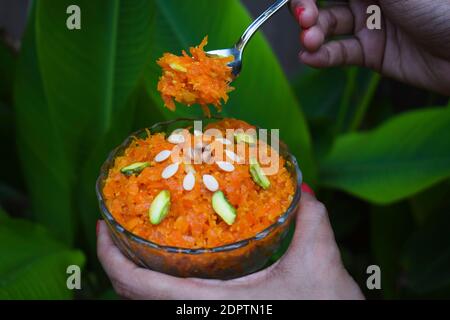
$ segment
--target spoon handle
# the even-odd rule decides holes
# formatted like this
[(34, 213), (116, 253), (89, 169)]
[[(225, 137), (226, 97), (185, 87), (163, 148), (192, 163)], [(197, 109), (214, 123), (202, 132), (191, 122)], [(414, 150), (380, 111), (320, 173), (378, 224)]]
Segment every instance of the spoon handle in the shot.
[(260, 27), (286, 4), (290, 0), (278, 0), (272, 5), (263, 13), (249, 26), (235, 46), (238, 51), (243, 51), (248, 42)]

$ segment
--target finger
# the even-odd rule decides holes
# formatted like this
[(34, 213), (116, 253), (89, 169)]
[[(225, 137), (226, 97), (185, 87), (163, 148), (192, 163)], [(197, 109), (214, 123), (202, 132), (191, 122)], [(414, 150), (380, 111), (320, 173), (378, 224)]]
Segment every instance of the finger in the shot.
[(97, 253), (100, 261), (119, 296), (132, 299), (174, 299), (178, 300), (199, 299), (248, 299), (248, 290), (254, 288), (258, 283), (267, 282), (271, 272), (277, 264), (257, 273), (237, 279), (226, 281), (189, 278), (179, 278), (138, 267), (123, 255), (113, 242), (105, 223), (100, 221), (97, 244)]
[(299, 58), (302, 62), (310, 66), (318, 68), (322, 68), (347, 65), (364, 66), (365, 62), (364, 52), (360, 41), (355, 38), (333, 41), (332, 41), (321, 46), (319, 50), (315, 52), (309, 52), (305, 51), (300, 53)]
[(106, 273), (112, 278), (116, 278), (118, 274), (121, 269), (129, 271), (134, 271), (134, 269), (139, 268), (135, 264), (126, 258), (115, 245), (110, 235), (105, 222), (101, 220), (98, 224), (97, 247), (97, 255)]
[(354, 29), (354, 18), (349, 6), (336, 6), (334, 7), (330, 7), (320, 10), (318, 21), (318, 25), (324, 33), (327, 38), (329, 36), (351, 34)]
[(302, 28), (309, 28), (317, 23), (318, 15), (318, 10), (317, 5), (315, 0), (292, 0), (290, 5), (291, 11), (294, 16), (297, 20)]
[(308, 51), (317, 51), (323, 44), (328, 37), (338, 35), (344, 35), (352, 33), (354, 28), (354, 18), (349, 6), (337, 6), (320, 10), (317, 24), (308, 29), (302, 31), (301, 38), (301, 42), (304, 48)]
[[(97, 242), (97, 255), (102, 266), (112, 283), (116, 292), (117, 292), (119, 296), (129, 298), (138, 298), (133, 288), (134, 286), (133, 275), (138, 267), (132, 262), (126, 258), (114, 244), (105, 222), (102, 221), (98, 223)], [(128, 279), (124, 279), (124, 274), (128, 275)]]
[(125, 257), (113, 242), (105, 222), (100, 222), (97, 243), (97, 255), (105, 271), (111, 280), (116, 291), (120, 296), (133, 299), (178, 299), (183, 298), (187, 299), (196, 293), (187, 279), (177, 278), (139, 267)]
[(334, 235), (325, 206), (321, 203), (311, 194), (303, 193), (297, 213), (296, 228), (291, 244), (285, 256), (281, 262), (286, 270), (297, 270), (296, 266), (301, 262), (306, 264), (312, 261), (331, 259), (341, 259), (338, 251)]
[(329, 219), (327, 210), (324, 205), (320, 202), (312, 195), (307, 193), (303, 193), (300, 203), (296, 221), (296, 230), (293, 239), (292, 245), (305, 245), (306, 242), (327, 241), (334, 241), (334, 236)]

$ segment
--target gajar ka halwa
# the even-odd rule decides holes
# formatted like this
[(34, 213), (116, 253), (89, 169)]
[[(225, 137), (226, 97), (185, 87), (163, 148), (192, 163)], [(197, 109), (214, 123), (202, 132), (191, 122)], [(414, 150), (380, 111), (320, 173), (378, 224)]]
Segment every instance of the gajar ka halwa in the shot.
[[(231, 119), (226, 119), (207, 125), (204, 132), (189, 132), (191, 128), (173, 131), (168, 137), (163, 133), (148, 134), (146, 138), (135, 138), (122, 155), (116, 158), (105, 182), (103, 192), (107, 207), (118, 223), (134, 234), (157, 244), (182, 248), (211, 248), (228, 244), (253, 237), (274, 223), (290, 206), (295, 190), (294, 181), (285, 166), (285, 161), (274, 148), (252, 136), (245, 133), (252, 126), (242, 121)], [(266, 156), (279, 162), (274, 174), (266, 175), (266, 167), (259, 162), (266, 163), (263, 153), (258, 152), (258, 160), (251, 155), (255, 147), (266, 148)], [(216, 129), (223, 137), (207, 135), (208, 129)], [(240, 129), (230, 140), (228, 129)], [(177, 151), (181, 156), (173, 157)]]
[(194, 104), (199, 104), (207, 116), (210, 116), (210, 111), (208, 105), (214, 105), (220, 112), (222, 103), (228, 101), (228, 93), (234, 89), (230, 85), (233, 79), (232, 68), (227, 65), (233, 61), (234, 57), (213, 57), (209, 56), (205, 53), (204, 48), (207, 44), (207, 37), (205, 37), (199, 46), (190, 48), (191, 57), (183, 49), (181, 57), (170, 53), (165, 53), (157, 62), (164, 72), (159, 81), (157, 88), (161, 95), (166, 107), (173, 111), (176, 109), (174, 100), (185, 105), (190, 106)]

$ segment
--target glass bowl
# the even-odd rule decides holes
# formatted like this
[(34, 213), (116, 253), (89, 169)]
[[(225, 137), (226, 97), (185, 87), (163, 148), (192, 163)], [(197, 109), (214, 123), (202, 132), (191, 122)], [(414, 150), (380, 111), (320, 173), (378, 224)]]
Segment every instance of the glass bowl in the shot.
[(191, 249), (166, 246), (151, 242), (133, 234), (127, 230), (115, 220), (105, 203), (103, 195), (103, 187), (109, 171), (114, 165), (115, 157), (122, 155), (134, 137), (146, 138), (149, 130), (152, 133), (165, 132), (169, 133), (176, 129), (190, 127), (195, 120), (202, 120), (204, 125), (209, 121), (214, 121), (220, 118), (211, 119), (180, 119), (158, 123), (149, 128), (140, 130), (129, 136), (122, 144), (112, 151), (103, 165), (96, 184), (96, 192), (102, 217), (108, 226), (112, 237), (115, 243), (122, 252), (137, 265), (156, 271), (179, 277), (191, 277), (221, 279), (225, 280), (244, 276), (262, 269), (268, 262), (271, 257), (280, 247), (287, 235), (290, 227), (294, 222), (295, 212), (299, 204), (301, 192), (302, 175), (295, 157), (289, 152), (287, 146), (279, 140), (279, 153), (286, 161), (286, 168), (290, 172), (295, 184), (295, 193), (288, 209), (280, 216), (276, 222), (251, 238), (218, 247), (210, 248)]

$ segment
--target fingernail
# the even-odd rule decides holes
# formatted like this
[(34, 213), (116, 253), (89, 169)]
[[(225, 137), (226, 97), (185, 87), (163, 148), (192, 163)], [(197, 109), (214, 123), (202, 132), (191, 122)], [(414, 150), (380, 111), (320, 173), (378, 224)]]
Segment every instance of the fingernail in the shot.
[(301, 187), (301, 191), (305, 193), (309, 194), (313, 196), (315, 196), (315, 192), (305, 183), (302, 183)]
[(298, 22), (300, 22), (301, 16), (301, 15), (305, 10), (305, 8), (303, 7), (296, 7), (295, 11)]
[(100, 222), (100, 220), (97, 220), (96, 227), (96, 234), (98, 237)]

